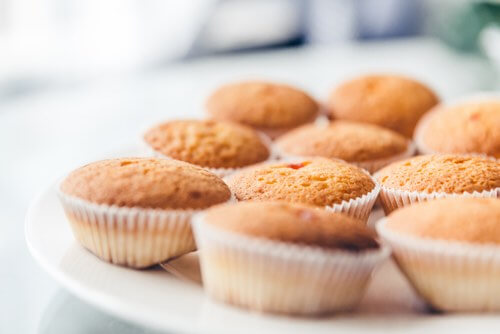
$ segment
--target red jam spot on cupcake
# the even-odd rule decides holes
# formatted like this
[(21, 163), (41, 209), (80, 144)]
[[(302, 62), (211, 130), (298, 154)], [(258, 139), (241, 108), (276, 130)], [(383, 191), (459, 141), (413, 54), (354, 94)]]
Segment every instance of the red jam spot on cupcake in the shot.
[(308, 162), (303, 162), (295, 164), (290, 164), (286, 165), (286, 167), (291, 168), (297, 170), (306, 166), (310, 163)]

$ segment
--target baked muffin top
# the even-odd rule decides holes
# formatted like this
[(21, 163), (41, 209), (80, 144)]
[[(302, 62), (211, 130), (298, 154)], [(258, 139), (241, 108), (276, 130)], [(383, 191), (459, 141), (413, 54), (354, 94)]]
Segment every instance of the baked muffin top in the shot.
[(318, 104), (306, 93), (298, 89), (282, 84), (258, 81), (247, 81), (245, 82), (233, 83), (222, 86), (209, 97), (206, 104), (207, 112), (215, 119), (232, 121), (245, 124), (253, 127), (264, 128), (285, 128), (294, 127), (312, 121), (317, 115), (319, 108)]
[(97, 204), (117, 205), (121, 207), (134, 207), (164, 209), (200, 209), (228, 201), (231, 195), (230, 191), (223, 181), (213, 174), (199, 167), (183, 162), (175, 160), (150, 158), (122, 158), (98, 161), (79, 168), (70, 173), (62, 183), (60, 188), (63, 193)]
[(414, 191), (432, 193), (432, 192), (459, 193), (490, 190), (500, 187), (500, 163), (494, 160), (475, 156), (465, 156), (446, 154), (441, 155), (424, 155), (393, 163), (377, 172), (375, 176), (379, 183), (384, 187), (408, 191)]
[(500, 100), (467, 102), (452, 106), (441, 106), (434, 109), (420, 121), (415, 134), (415, 139), (425, 147), (435, 152), (446, 153), (456, 153), (460, 154), (469, 153), (478, 153), (500, 158)]
[(391, 130), (374, 125), (344, 121), (334, 121), (329, 124), (320, 125), (312, 124), (304, 125), (289, 132), (279, 138), (276, 142), (277, 147), (285, 153), (301, 156), (318, 156), (330, 158), (338, 158), (350, 162), (356, 162), (386, 158), (403, 153), (407, 150), (409, 142), (405, 137)]
[(264, 164), (247, 168), (230, 176), (226, 181), (238, 200), (282, 200), (319, 206), (328, 206), (365, 195), (374, 189), (375, 184), (370, 177), (360, 169), (339, 160), (334, 160), (323, 158), (313, 158), (293, 163), (283, 162)]
[(482, 244), (491, 243), (500, 244), (500, 199), (492, 198), (447, 198), (414, 204), (395, 211), (388, 216), (386, 226), (390, 230), (401, 233), (418, 237), (456, 241), (480, 243)]
[(262, 138), (250, 127), (234, 123), (205, 120), (186, 120), (182, 121), (171, 121), (160, 124), (147, 131), (144, 137), (145, 141), (156, 151), (169, 157), (205, 167), (218, 168), (236, 168), (250, 165), (266, 160), (270, 154), (268, 147), (263, 143)]
[(334, 118), (371, 123), (389, 128), (411, 138), (417, 122), (422, 115), (438, 103), (438, 98), (432, 90), (420, 82), (405, 77), (392, 75), (369, 75), (355, 78), (340, 85), (331, 93), (328, 103), (328, 108)]
[(366, 226), (359, 221), (346, 215), (318, 209), (316, 207), (282, 202), (260, 202), (248, 201), (230, 205), (219, 205), (209, 209), (204, 215), (204, 223), (232, 232), (249, 236), (285, 242), (310, 245), (333, 249), (339, 249), (351, 251), (359, 251), (378, 247), (373, 234)]

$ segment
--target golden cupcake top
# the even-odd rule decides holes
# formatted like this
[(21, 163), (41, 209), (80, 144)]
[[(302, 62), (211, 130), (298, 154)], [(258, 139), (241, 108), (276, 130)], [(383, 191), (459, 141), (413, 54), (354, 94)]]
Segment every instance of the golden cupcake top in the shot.
[(330, 158), (338, 158), (350, 162), (357, 162), (387, 158), (403, 153), (408, 149), (409, 142), (405, 137), (391, 130), (374, 125), (345, 121), (334, 121), (328, 124), (308, 124), (295, 129), (280, 137), (276, 142), (277, 147), (284, 153), (301, 156), (318, 156)]
[(146, 158), (123, 158), (117, 159), (104, 160), (88, 164), (73, 171), (63, 181), (60, 188), (63, 193), (97, 204), (115, 205), (122, 207), (134, 207), (164, 209), (200, 209), (228, 201), (231, 195), (229, 190), (223, 181), (213, 174), (199, 167), (184, 162), (166, 159)]
[(430, 88), (415, 80), (401, 76), (389, 75), (368, 75), (355, 78), (340, 85), (331, 93), (328, 103), (328, 107), (333, 118), (371, 123), (392, 129), (408, 137), (412, 137), (414, 129), (420, 117), (438, 103), (438, 98)]
[(451, 106), (441, 106), (436, 108), (421, 120), (415, 134), (416, 140), (424, 147), (431, 151), (443, 153), (456, 153), (460, 154), (469, 153), (485, 154), (493, 157), (500, 158), (500, 100), (484, 100), (486, 101), (466, 102)]
[(360, 169), (339, 160), (334, 160), (323, 158), (313, 158), (292, 163), (284, 162), (265, 164), (247, 168), (230, 176), (226, 181), (238, 200), (281, 200), (320, 206), (327, 206), (363, 196), (374, 189), (375, 184), (370, 177)]
[(475, 191), (480, 192), (494, 189), (500, 186), (500, 162), (494, 160), (476, 156), (465, 156), (446, 154), (441, 155), (424, 155), (393, 163), (377, 172), (376, 178), (383, 187), (407, 191), (414, 191), (430, 193), (434, 192), (455, 193), (462, 193), (467, 192), (471, 193)]
[(339, 249), (351, 251), (359, 251), (378, 247), (373, 234), (366, 226), (359, 221), (343, 214), (330, 212), (311, 206), (281, 202), (254, 202), (250, 201), (229, 205), (218, 205), (208, 210), (204, 215), (203, 222), (224, 230), (248, 236), (298, 244), (303, 244), (333, 249)]
[(185, 120), (166, 122), (158, 125), (147, 131), (144, 137), (146, 143), (156, 151), (166, 156), (205, 167), (218, 168), (238, 168), (264, 161), (269, 157), (270, 153), (268, 148), (259, 134), (250, 127), (234, 123), (212, 121)]
[(411, 205), (395, 211), (387, 217), (387, 222), (385, 226), (389, 230), (411, 236), (452, 241), (469, 242), (484, 244), (492, 243), (496, 244), (500, 244), (500, 199), (494, 198), (445, 198)]
[(244, 81), (246, 82), (233, 83), (222, 86), (209, 97), (206, 104), (207, 111), (214, 119), (233, 121), (260, 128), (285, 128), (294, 127), (312, 121), (316, 116), (318, 112), (319, 106), (309, 95), (302, 91), (293, 87), (287, 85), (275, 83), (258, 81)]

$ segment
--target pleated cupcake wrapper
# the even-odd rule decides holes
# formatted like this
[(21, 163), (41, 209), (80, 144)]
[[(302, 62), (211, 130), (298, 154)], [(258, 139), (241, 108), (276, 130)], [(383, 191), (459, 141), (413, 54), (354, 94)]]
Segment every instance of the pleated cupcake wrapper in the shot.
[[(165, 260), (188, 253), (196, 249), (190, 225), (191, 217), (200, 210), (191, 209), (181, 210), (169, 210), (120, 207), (93, 203), (65, 194), (61, 191), (58, 184), (57, 190), (60, 201), (70, 222), (74, 236), (84, 247), (103, 260), (116, 264), (137, 268), (142, 268), (154, 265)], [(228, 201), (235, 201), (233, 197)]]
[(193, 221), (193, 228), (197, 245), (200, 249), (200, 260), (204, 289), (213, 299), (258, 311), (265, 312), (304, 315), (312, 315), (351, 310), (358, 304), (363, 295), (372, 273), (376, 266), (388, 257), (390, 252), (387, 247), (356, 253), (338, 250), (325, 250), (320, 248), (250, 237), (226, 231), (206, 224), (203, 220), (203, 214), (198, 214)]
[[(388, 165), (394, 162), (412, 157), (416, 153), (416, 148), (415, 144), (410, 140), (407, 149), (403, 152), (399, 154), (386, 158), (378, 159), (356, 162), (351, 162), (345, 161), (345, 162), (356, 166), (366, 170), (371, 174)], [(274, 150), (278, 159), (286, 161), (292, 159), (307, 159), (312, 157), (310, 156), (301, 156), (289, 154), (285, 152), (277, 147), (276, 146)]]
[(376, 226), (377, 231), (384, 242), (388, 244), (399, 267), (417, 292), (429, 305), (438, 310), (454, 312), (473, 312), (500, 311), (500, 245), (476, 245), (469, 243), (454, 241), (436, 240), (405, 235), (389, 229), (386, 225), (386, 219), (381, 219)]
[[(236, 168), (217, 168), (202, 166), (200, 167), (213, 173), (219, 177), (223, 178), (241, 170), (244, 168), (249, 167), (247, 166)], [(274, 150), (275, 149), (270, 138), (266, 134), (259, 132), (258, 134), (262, 141), (267, 147), (269, 151), (269, 156), (266, 160), (257, 163), (264, 163), (271, 162), (276, 160), (276, 154)], [(151, 155), (155, 157), (176, 160), (175, 158), (163, 154), (153, 149), (147, 142), (143, 140), (143, 145), (146, 151), (146, 155)]]
[(379, 184), (374, 180), (372, 179), (375, 185), (373, 189), (368, 193), (357, 198), (351, 199), (348, 201), (343, 201), (338, 204), (334, 204), (330, 206), (325, 206), (325, 209), (329, 211), (343, 213), (360, 220), (366, 223), (379, 194), (380, 188)]
[(415, 192), (406, 191), (385, 187), (382, 185), (380, 188), (380, 201), (385, 212), (387, 214), (399, 208), (416, 203), (442, 198), (467, 197), (492, 198), (496, 198), (500, 197), (500, 187), (491, 190), (487, 190), (480, 192), (475, 191), (471, 193), (467, 192), (461, 193), (450, 193), (436, 192), (430, 193), (414, 191)]

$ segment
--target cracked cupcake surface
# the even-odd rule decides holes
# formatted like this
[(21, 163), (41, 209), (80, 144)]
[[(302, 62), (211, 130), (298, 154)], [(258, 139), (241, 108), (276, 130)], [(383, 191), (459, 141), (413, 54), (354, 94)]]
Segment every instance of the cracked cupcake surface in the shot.
[(473, 192), (480, 192), (494, 189), (500, 187), (500, 163), (494, 160), (475, 156), (463, 156), (457, 155), (445, 154), (443, 155), (429, 155), (419, 156), (394, 163), (380, 170), (376, 175), (377, 180), (383, 187), (411, 192), (415, 191), (428, 193), (439, 192), (452, 194), (456, 193)]
[(339, 160), (334, 160), (323, 158), (313, 158), (291, 163), (284, 162), (267, 164), (245, 169), (229, 177), (227, 182), (238, 200), (282, 200), (320, 206), (327, 206), (363, 196), (374, 189), (375, 184), (370, 177), (360, 169)]
[(393, 75), (368, 75), (355, 78), (340, 85), (332, 92), (328, 101), (328, 108), (333, 118), (376, 124), (391, 129), (411, 138), (415, 127), (421, 116), (437, 104), (439, 100), (435, 93), (422, 83), (406, 77)]
[(199, 166), (213, 168), (238, 168), (261, 162), (269, 158), (270, 154), (269, 149), (263, 141), (262, 137), (250, 127), (234, 123), (213, 121), (185, 120), (166, 122), (155, 126), (146, 132), (144, 139), (149, 146), (162, 155), (194, 164)]
[(415, 138), (420, 150), (425, 153), (429, 151), (441, 153), (453, 153), (460, 154), (475, 153), (488, 155), (496, 158), (500, 158), (500, 100), (486, 100), (484, 101), (466, 102), (451, 106), (441, 106), (434, 109), (420, 121), (415, 134)]

